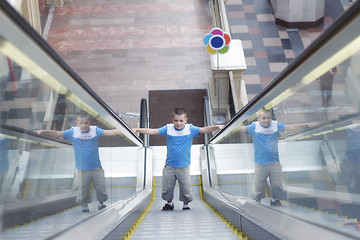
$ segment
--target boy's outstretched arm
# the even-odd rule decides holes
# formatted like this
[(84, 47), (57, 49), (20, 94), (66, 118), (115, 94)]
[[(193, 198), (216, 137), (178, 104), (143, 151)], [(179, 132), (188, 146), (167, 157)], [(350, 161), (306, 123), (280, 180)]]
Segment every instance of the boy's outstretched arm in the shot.
[(133, 128), (132, 130), (136, 133), (138, 133), (150, 135), (160, 135), (160, 133), (158, 129), (150, 128)]
[(245, 126), (239, 125), (241, 126), (238, 126), (236, 130), (240, 132), (247, 132), (247, 130), (246, 126)]
[(208, 133), (213, 131), (222, 129), (223, 127), (223, 125), (214, 125), (212, 126), (208, 126), (200, 128), (199, 131), (200, 134), (204, 133)]
[(285, 125), (285, 130), (289, 131), (293, 131), (302, 129), (303, 128), (310, 127), (308, 128), (314, 127), (318, 124), (314, 123), (299, 123), (297, 124), (293, 124)]
[(50, 130), (35, 130), (34, 132), (39, 135), (44, 135), (49, 136), (55, 138), (57, 138), (64, 137), (64, 133), (62, 131)]
[(113, 129), (111, 130), (104, 130), (104, 136), (112, 136), (121, 135), (121, 131), (117, 129)]

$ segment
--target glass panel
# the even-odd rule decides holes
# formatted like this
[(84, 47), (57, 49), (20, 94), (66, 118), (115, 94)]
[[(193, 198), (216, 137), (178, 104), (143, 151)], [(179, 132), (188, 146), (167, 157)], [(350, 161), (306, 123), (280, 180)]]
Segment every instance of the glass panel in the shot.
[[(78, 190), (83, 188), (85, 184), (79, 185), (77, 179), (95, 166), (87, 162), (92, 155), (84, 160), (83, 155), (75, 156), (72, 141), (79, 141), (79, 152), (88, 151), (87, 146), (96, 150), (97, 146), (95, 139), (99, 136), (98, 149), (102, 167), (105, 173), (105, 182), (108, 199), (104, 204), (109, 205), (135, 194), (138, 171), (138, 150), (142, 143), (116, 115), (79, 79), (74, 77), (69, 69), (55, 56), (39, 47), (45, 45), (45, 42), (39, 43), (31, 39), (0, 11), (1, 28), (0, 33), (0, 144), (0, 218), (2, 230), (0, 239), (22, 239), (23, 235), (30, 236), (34, 239), (43, 239), (90, 216), (82, 212), (82, 207), (75, 202)], [(97, 126), (96, 130), (85, 128), (86, 136), (77, 139), (76, 130), (70, 135), (64, 135), (64, 131), (80, 125), (84, 119), (91, 122), (91, 126)], [(99, 212), (97, 199), (101, 199), (93, 181), (89, 202), (90, 214)], [(87, 117), (79, 117), (79, 113), (86, 113)], [(76, 169), (83, 168), (82, 172)]]
[(359, 17), (347, 25), (342, 27), (333, 38), (323, 38), (313, 45), (312, 51), (305, 52), (297, 62), (289, 66), (286, 73), (273, 81), (245, 110), (229, 123), (225, 129), (211, 140), (216, 162), (209, 167), (216, 170), (217, 175), (212, 176), (211, 182), (218, 184), (219, 189), (232, 194), (255, 200), (266, 206), (276, 205), (276, 203), (270, 204), (271, 197), (281, 199), (282, 206), (275, 209), (317, 223), (360, 237), (360, 211), (360, 117), (359, 113), (360, 105), (360, 47), (359, 26), (360, 22)]
[(47, 0), (38, 0), (40, 16), (40, 20), (42, 33), (44, 33), (45, 27), (47, 23), (48, 18), (50, 14), (50, 10), (51, 6), (45, 1)]

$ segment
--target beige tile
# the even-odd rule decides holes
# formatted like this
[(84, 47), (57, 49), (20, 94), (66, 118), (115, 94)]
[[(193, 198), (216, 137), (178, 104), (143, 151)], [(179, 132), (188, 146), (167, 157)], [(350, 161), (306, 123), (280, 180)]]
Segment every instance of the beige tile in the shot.
[(244, 11), (230, 11), (232, 12), (228, 12), (227, 15), (229, 19), (240, 18), (245, 18), (245, 14)]
[(259, 27), (255, 26), (253, 27), (249, 27), (249, 34), (252, 35), (260, 35), (261, 33), (261, 31)]
[(225, 2), (224, 0), (225, 4), (230, 5), (239, 5), (243, 4), (242, 0), (225, 0)]
[(309, 38), (302, 38), (302, 40), (305, 50), (313, 41), (313, 40)]
[(243, 5), (244, 12), (249, 13), (255, 13), (256, 12), (255, 9), (254, 5)]
[(247, 67), (248, 66), (256, 66), (256, 61), (255, 57), (245, 57)]
[(260, 76), (258, 75), (244, 75), (243, 78), (246, 84), (259, 84), (261, 83), (260, 78)]
[(255, 50), (253, 51), (255, 58), (267, 58), (267, 52), (264, 50)]
[(313, 40), (317, 39), (322, 33), (323, 32), (312, 32), (310, 33), (309, 34), (310, 38)]
[(234, 33), (245, 33), (249, 32), (248, 26), (242, 25), (232, 25), (231, 27), (230, 25), (231, 32)]
[(279, 35), (281, 39), (289, 39), (289, 36), (287, 31), (278, 31)]
[(314, 40), (319, 37), (322, 33), (323, 32), (311, 32), (307, 31), (306, 33), (304, 32), (300, 32), (300, 36), (302, 37), (309, 38), (313, 40)]
[(263, 38), (264, 46), (282, 46), (281, 40), (278, 38)]
[(312, 42), (322, 34), (321, 32), (311, 32), (303, 30), (304, 31), (299, 31), (300, 35), (301, 38), (304, 46), (304, 48), (308, 47)]
[(256, 17), (257, 15), (257, 20), (260, 21), (274, 21), (274, 18), (272, 14), (257, 14)]
[(271, 76), (260, 76), (260, 81), (263, 86), (265, 86), (274, 78)]
[(242, 40), (242, 43), (243, 49), (252, 49), (253, 47), (251, 40)]
[(4, 101), (3, 105), (7, 105), (6, 107), (9, 109), (13, 109), (28, 108), (32, 108), (32, 105), (34, 101), (32, 98), (16, 98), (15, 100), (9, 101)]
[(309, 32), (304, 30), (300, 30), (299, 33), (301, 38), (308, 38), (309, 36)]
[(291, 49), (284, 49), (285, 57), (288, 58), (295, 58), (295, 55), (293, 50)]
[(14, 126), (20, 126), (24, 127), (25, 130), (26, 128), (31, 126), (29, 124), (30, 120), (31, 119), (8, 119), (6, 123), (9, 125)]
[(280, 72), (289, 64), (285, 62), (283, 63), (269, 63), (269, 67), (271, 72)]

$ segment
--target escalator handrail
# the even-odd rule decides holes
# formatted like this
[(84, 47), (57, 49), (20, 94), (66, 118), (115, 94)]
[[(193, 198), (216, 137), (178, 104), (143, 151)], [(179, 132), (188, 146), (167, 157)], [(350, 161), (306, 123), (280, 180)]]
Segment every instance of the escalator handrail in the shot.
[(28, 38), (34, 41), (38, 46), (40, 48), (63, 70), (83, 89), (96, 101), (100, 104), (100, 106), (112, 116), (117, 121), (141, 144), (144, 143), (119, 116), (119, 115), (114, 112), (96, 93), (59, 55), (34, 29), (10, 4), (6, 1), (0, 1), (1, 10), (26, 34)]
[(225, 124), (223, 128), (219, 131), (211, 138), (209, 142), (212, 143), (216, 142), (226, 136), (230, 128), (235, 128), (235, 125), (238, 120), (244, 120), (240, 122), (243, 122), (247, 119), (244, 116), (247, 112), (261, 101), (265, 96), (267, 94), (274, 89), (281, 83), (296, 69), (300, 66), (307, 60), (313, 56), (320, 49), (336, 35), (348, 24), (358, 16), (360, 11), (360, 1), (358, 1), (353, 3), (351, 7), (346, 11), (333, 23), (316, 39), (297, 57), (281, 72), (269, 83), (250, 101), (232, 118)]
[[(141, 99), (140, 112), (140, 128), (148, 128), (149, 124), (148, 121), (148, 117), (147, 102), (145, 98)], [(144, 144), (144, 147), (148, 147), (149, 145), (149, 135), (144, 134), (140, 134), (139, 137), (143, 140)]]
[(50, 143), (54, 144), (54, 143), (62, 145), (72, 146), (72, 143), (69, 141), (63, 140), (56, 138), (51, 137), (44, 135), (40, 135), (31, 131), (21, 128), (15, 126), (11, 126), (6, 124), (0, 124), (0, 133), (3, 134), (7, 134), (13, 136), (17, 138), (24, 138), (26, 135), (26, 139), (31, 140), (35, 140), (35, 141), (40, 138), (44, 143), (44, 141), (48, 141)]

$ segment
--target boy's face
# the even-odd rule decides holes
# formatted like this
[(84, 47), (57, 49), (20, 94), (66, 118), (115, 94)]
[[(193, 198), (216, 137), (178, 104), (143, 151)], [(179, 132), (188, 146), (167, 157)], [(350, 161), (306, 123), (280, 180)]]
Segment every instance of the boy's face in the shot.
[(270, 112), (266, 112), (262, 114), (257, 118), (259, 122), (260, 122), (262, 126), (267, 127), (271, 124), (272, 118), (272, 113)]
[(78, 117), (76, 121), (76, 125), (80, 128), (82, 132), (87, 132), (89, 130), (90, 124), (90, 119), (87, 117)]
[(187, 123), (187, 119), (188, 119), (185, 115), (185, 114), (178, 115), (176, 114), (172, 117), (173, 123), (175, 128), (179, 130), (183, 129), (186, 123)]

